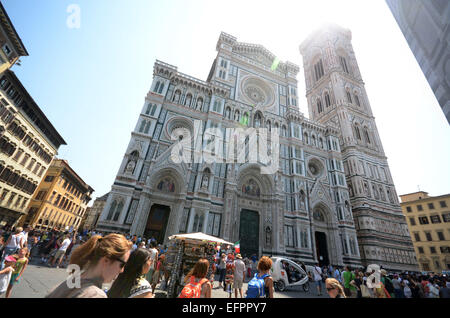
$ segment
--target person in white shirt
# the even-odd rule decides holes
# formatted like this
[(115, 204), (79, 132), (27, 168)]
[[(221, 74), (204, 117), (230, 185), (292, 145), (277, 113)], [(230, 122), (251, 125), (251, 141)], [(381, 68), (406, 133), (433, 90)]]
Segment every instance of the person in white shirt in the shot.
[(6, 292), (10, 282), (12, 274), (14, 271), (14, 266), (16, 262), (16, 260), (13, 256), (9, 256), (5, 258), (5, 267), (4, 269), (0, 271), (0, 295), (2, 295)]
[(24, 228), (20, 227), (19, 227), (15, 229), (15, 234), (10, 235), (5, 245), (5, 247), (3, 253), (0, 270), (4, 269), (4, 261), (7, 256), (14, 254), (21, 248), (21, 244), (23, 236), (22, 232)]
[(319, 265), (320, 264), (316, 264), (313, 271), (314, 279), (315, 283), (317, 287), (318, 292), (318, 296), (321, 296), (322, 294), (322, 270)]
[(56, 253), (52, 263), (52, 266), (54, 266), (56, 261), (58, 261), (58, 263), (57, 267), (58, 269), (66, 252), (68, 248), (71, 243), (71, 239), (66, 235), (65, 234), (62, 238), (63, 240), (60, 247)]
[(238, 290), (241, 298), (243, 297), (243, 292), (242, 290), (243, 284), (245, 277), (246, 266), (242, 259), (241, 253), (236, 255), (236, 259), (234, 262), (235, 269), (234, 276), (234, 282), (233, 284), (235, 292), (235, 297), (238, 298)]

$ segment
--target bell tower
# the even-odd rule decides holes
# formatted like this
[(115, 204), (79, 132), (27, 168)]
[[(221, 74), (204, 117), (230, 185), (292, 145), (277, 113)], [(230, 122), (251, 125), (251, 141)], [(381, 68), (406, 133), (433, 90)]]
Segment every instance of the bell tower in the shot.
[(358, 235), (362, 265), (377, 264), (392, 270), (418, 270), (417, 262), (406, 222), (401, 210), (387, 161), (378, 132), (375, 121), (351, 42), (351, 31), (336, 25), (327, 25), (309, 36), (300, 46), (300, 52), (303, 57), (306, 93), (310, 119), (322, 124), (336, 127), (340, 132), (340, 146), (343, 157), (347, 183), (351, 199), (352, 210)]

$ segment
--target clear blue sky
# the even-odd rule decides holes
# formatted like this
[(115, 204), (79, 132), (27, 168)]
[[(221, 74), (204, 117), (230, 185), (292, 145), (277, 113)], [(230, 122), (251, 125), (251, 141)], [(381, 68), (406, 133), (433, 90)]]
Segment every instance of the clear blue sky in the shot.
[[(57, 0), (3, 0), (2, 2), (30, 55), (21, 59), (23, 66), (14, 66), (13, 70), (41, 108), (69, 145), (60, 148), (58, 157), (66, 159), (82, 178), (96, 190), (94, 197), (101, 196), (110, 190), (152, 81), (155, 58), (177, 66), (180, 71), (205, 81), (216, 53), (215, 46), (221, 31), (234, 35), (239, 41), (263, 45), (283, 61), (289, 60), (302, 67), (298, 76), (300, 97), (305, 95), (302, 62), (298, 46), (309, 34), (323, 23), (333, 22), (350, 29), (353, 35), (352, 42), (397, 190), (398, 195), (417, 191), (417, 186), (433, 195), (450, 194), (450, 128), (427, 82), (384, 0), (370, 1), (351, 0), (267, 1), (160, 0), (156, 1), (94, 0)], [(67, 26), (67, 7), (76, 3), (81, 10), (80, 29), (72, 29)], [(306, 97), (300, 100), (300, 110), (308, 116)]]

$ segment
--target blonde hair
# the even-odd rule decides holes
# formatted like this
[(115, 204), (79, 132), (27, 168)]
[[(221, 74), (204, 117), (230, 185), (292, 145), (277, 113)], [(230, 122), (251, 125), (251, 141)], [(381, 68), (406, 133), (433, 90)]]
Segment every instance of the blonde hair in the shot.
[(265, 256), (262, 256), (257, 265), (257, 269), (264, 272), (270, 270), (272, 266), (272, 261), (269, 257)]
[(23, 230), (23, 228), (21, 227), (17, 227), (15, 230), (15, 234), (18, 234), (22, 232)]
[(70, 260), (70, 264), (77, 264), (81, 269), (85, 269), (88, 267), (96, 265), (102, 257), (115, 258), (122, 258), (132, 247), (132, 243), (127, 240), (123, 235), (117, 234), (110, 234), (102, 238), (100, 235), (96, 235), (74, 250)]
[(325, 280), (325, 284), (329, 284), (330, 285), (336, 289), (338, 289), (340, 295), (344, 298), (346, 298), (346, 296), (344, 292), (344, 290), (342, 286), (339, 282), (339, 281), (333, 278), (328, 278)]

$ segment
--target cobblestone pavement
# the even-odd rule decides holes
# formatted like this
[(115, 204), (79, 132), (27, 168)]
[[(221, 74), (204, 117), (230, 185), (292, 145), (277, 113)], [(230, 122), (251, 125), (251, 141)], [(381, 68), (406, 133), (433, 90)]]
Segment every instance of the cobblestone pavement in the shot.
[[(68, 275), (65, 268), (50, 268), (46, 265), (42, 265), (39, 261), (35, 262), (32, 261), (30, 265), (28, 265), (23, 275), (19, 284), (15, 285), (12, 291), (11, 298), (43, 298), (47, 294), (55, 287), (65, 280)], [(317, 296), (315, 288), (311, 285), (310, 291), (306, 293), (299, 287), (288, 289), (283, 292), (275, 292), (274, 298), (329, 298), (326, 293), (319, 297)], [(212, 298), (229, 298), (229, 294), (225, 292), (222, 288), (217, 288), (219, 282), (215, 281), (212, 293)], [(245, 282), (243, 288), (244, 294), (247, 289), (247, 285)], [(159, 284), (156, 289), (158, 293)], [(234, 291), (232, 295), (234, 301)]]

